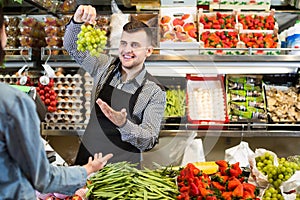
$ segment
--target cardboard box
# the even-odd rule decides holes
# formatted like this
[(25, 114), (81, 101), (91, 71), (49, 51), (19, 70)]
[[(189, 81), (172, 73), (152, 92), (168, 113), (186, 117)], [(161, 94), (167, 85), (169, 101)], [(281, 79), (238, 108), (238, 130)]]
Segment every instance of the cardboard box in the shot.
[(161, 2), (161, 7), (177, 7), (192, 6), (196, 6), (197, 4), (197, 0), (163, 0), (159, 1)]
[(198, 26), (199, 32), (204, 30), (205, 29), (219, 29), (224, 30), (228, 29), (230, 30), (234, 29), (238, 29), (237, 22), (237, 11), (225, 12), (203, 12), (205, 11), (201, 8), (199, 8), (198, 11), (198, 17), (197, 22), (198, 20)]
[(239, 48), (244, 47), (244, 44), (239, 41), (239, 36), (237, 30), (233, 29), (222, 30), (212, 29), (204, 29), (200, 31), (199, 32), (200, 54), (204, 54), (211, 55), (215, 54), (224, 55), (224, 54), (235, 55), (241, 54), (241, 52), (235, 48)]
[(256, 30), (260, 31), (265, 30), (273, 31), (276, 33), (278, 33), (279, 28), (275, 18), (275, 10), (273, 9), (268, 12), (245, 12), (237, 11), (237, 19), (238, 27), (239, 31), (246, 30), (250, 30), (254, 31)]
[(160, 45), (160, 54), (163, 55), (174, 55), (178, 56), (183, 55), (199, 55), (199, 49), (200, 47), (199, 42), (161, 42)]
[[(179, 54), (177, 53), (189, 54), (189, 53), (198, 55), (198, 50), (194, 48), (199, 48), (199, 45), (197, 41), (197, 26), (196, 19), (197, 7), (171, 7), (169, 8), (165, 7), (160, 9), (159, 30), (159, 38), (160, 44), (161, 54), (174, 54), (172, 53)], [(169, 48), (166, 51), (162, 48)], [(192, 49), (194, 50), (187, 50)], [(171, 50), (174, 49), (174, 51)]]
[(277, 33), (272, 30), (241, 30), (239, 34), (240, 44), (241, 48), (248, 48), (248, 51), (245, 51), (241, 54), (247, 54), (254, 55), (252, 54), (261, 55), (277, 55), (281, 54), (280, 47), (281, 49), (281, 42), (279, 39), (278, 33)]

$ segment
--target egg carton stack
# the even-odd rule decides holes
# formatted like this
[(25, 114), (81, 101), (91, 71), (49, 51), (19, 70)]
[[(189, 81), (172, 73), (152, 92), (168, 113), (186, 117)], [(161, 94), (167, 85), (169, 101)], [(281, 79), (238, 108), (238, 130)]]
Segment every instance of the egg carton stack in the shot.
[(54, 90), (56, 91), (57, 95), (57, 111), (51, 113), (47, 113), (45, 119), (45, 125), (44, 129), (49, 130), (80, 130), (85, 128), (85, 124), (83, 122), (84, 118), (83, 109), (83, 99), (82, 95), (83, 91), (83, 87), (82, 76), (78, 74), (72, 75), (68, 74), (66, 75), (61, 75), (54, 78), (55, 82)]
[(9, 84), (16, 84), (19, 78), (15, 75), (10, 75), (8, 74), (4, 75), (0, 74), (0, 82), (6, 83)]
[(84, 81), (84, 100), (85, 100), (84, 104), (85, 114), (84, 119), (84, 123), (87, 124), (90, 118), (91, 112), (91, 99), (93, 84), (93, 78), (86, 72), (83, 79)]
[[(40, 73), (36, 71), (26, 71), (28, 72), (23, 72), (22, 75), (17, 74), (19, 73), (9, 74), (0, 74), (0, 82), (1, 82), (13, 85), (21, 85), (21, 83), (25, 86), (35, 86), (35, 83), (37, 83)], [(23, 76), (26, 76), (26, 81), (25, 83), (21, 81), (20, 81)]]

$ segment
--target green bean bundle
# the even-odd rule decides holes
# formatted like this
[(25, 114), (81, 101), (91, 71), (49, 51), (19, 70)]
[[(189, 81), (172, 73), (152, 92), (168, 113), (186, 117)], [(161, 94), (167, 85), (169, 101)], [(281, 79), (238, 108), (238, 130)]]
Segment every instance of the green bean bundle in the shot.
[(111, 200), (116, 199), (120, 199), (124, 200), (129, 199), (143, 200), (158, 199), (162, 199), (171, 200), (175, 199), (178, 192), (174, 177), (170, 177), (165, 175), (159, 170), (153, 170), (147, 169), (143, 170), (139, 170), (135, 168), (136, 164), (131, 164), (127, 162), (120, 162), (118, 163), (108, 164), (101, 170), (88, 180), (87, 188), (88, 188), (87, 196), (90, 199)]

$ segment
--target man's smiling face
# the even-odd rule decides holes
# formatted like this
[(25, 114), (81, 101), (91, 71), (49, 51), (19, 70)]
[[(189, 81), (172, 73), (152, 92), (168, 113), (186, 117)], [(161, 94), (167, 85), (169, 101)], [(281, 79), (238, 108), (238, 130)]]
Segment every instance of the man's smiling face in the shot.
[(123, 67), (129, 69), (138, 67), (142, 68), (144, 62), (146, 58), (150, 56), (152, 52), (152, 48), (148, 39), (145, 31), (141, 30), (140, 31), (134, 32), (130, 32), (123, 31), (120, 43), (119, 50), (119, 57), (121, 61)]

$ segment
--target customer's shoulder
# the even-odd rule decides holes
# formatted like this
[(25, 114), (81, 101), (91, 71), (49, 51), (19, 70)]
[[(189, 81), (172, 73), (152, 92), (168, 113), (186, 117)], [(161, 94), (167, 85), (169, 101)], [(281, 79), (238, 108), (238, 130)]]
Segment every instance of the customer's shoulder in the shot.
[(1, 93), (0, 96), (0, 100), (2, 103), (5, 102), (11, 103), (16, 99), (21, 99), (22, 101), (26, 101), (30, 99), (30, 97), (24, 92), (5, 83), (0, 83), (0, 89)]
[(21, 93), (21, 91), (5, 83), (0, 83), (0, 87), (1, 93), (0, 97), (4, 98), (9, 96), (13, 96)]

